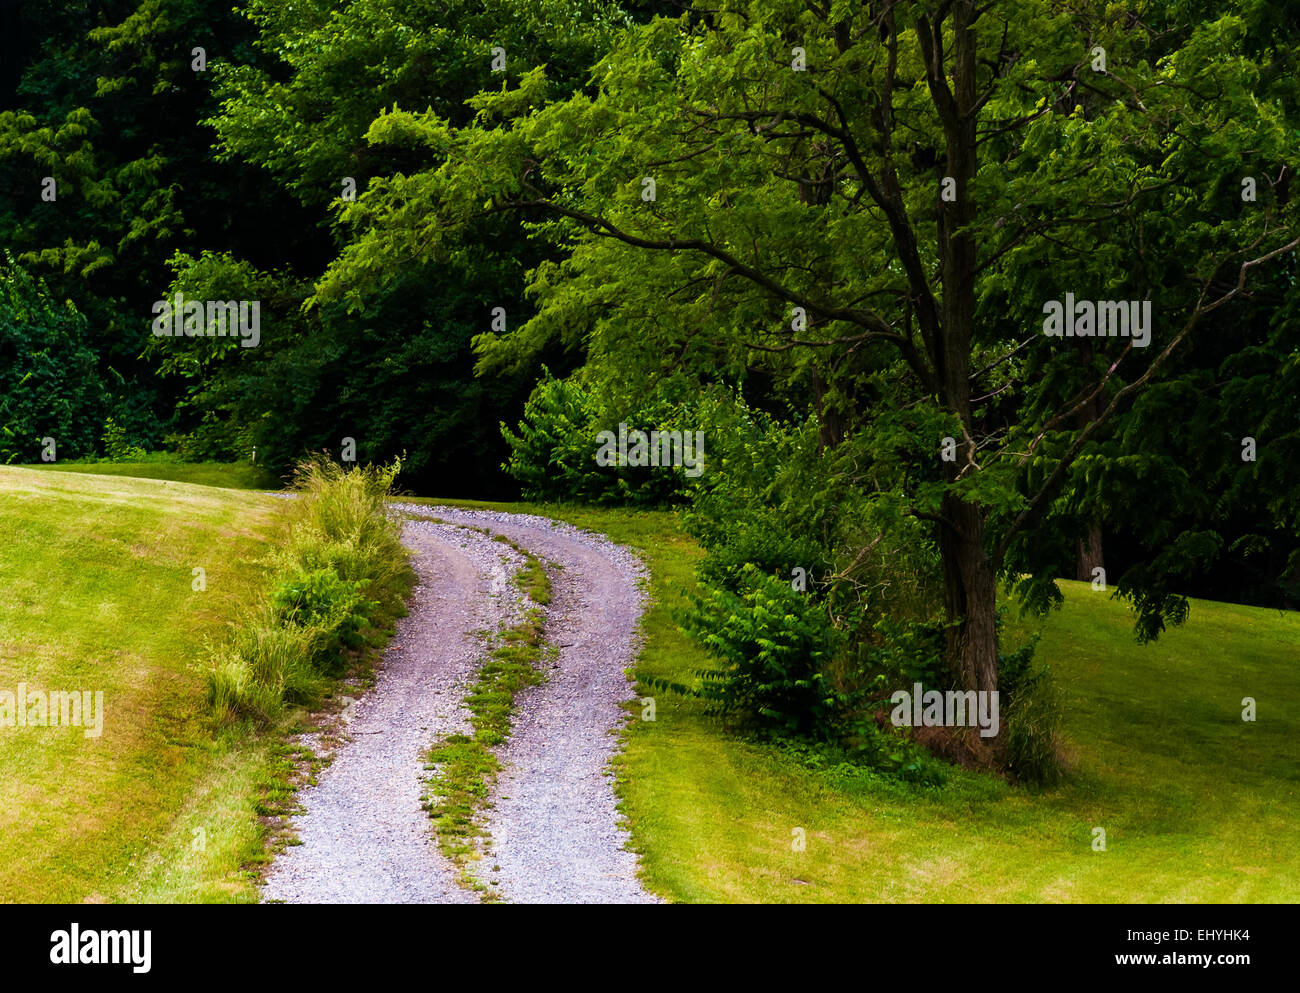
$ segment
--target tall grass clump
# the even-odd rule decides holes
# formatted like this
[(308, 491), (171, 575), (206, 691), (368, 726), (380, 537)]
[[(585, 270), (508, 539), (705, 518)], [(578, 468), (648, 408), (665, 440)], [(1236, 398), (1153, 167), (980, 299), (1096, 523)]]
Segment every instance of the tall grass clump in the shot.
[(273, 720), (286, 704), (313, 706), (329, 691), (332, 680), (343, 675), (369, 647), (376, 646), (393, 619), (404, 614), (404, 598), (414, 579), (400, 536), (401, 524), (385, 505), (400, 468), (400, 459), (389, 465), (346, 469), (326, 458), (316, 457), (298, 464), (293, 486), (296, 497), (287, 510), (286, 532), (279, 548), (271, 557), (273, 587), (250, 607), (229, 642), (214, 651), (207, 686), (207, 706), (220, 721), (247, 718)]
[(1065, 712), (1063, 696), (1050, 671), (1044, 665), (1026, 674), (1009, 696), (1006, 720), (1006, 748), (1010, 769), (1018, 780), (1051, 787), (1059, 782), (1065, 770), (1065, 763), (1062, 730)]

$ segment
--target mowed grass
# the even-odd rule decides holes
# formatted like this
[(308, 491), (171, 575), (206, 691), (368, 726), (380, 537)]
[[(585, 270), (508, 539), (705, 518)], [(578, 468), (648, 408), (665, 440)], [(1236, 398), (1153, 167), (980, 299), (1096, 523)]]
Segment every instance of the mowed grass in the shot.
[[(1061, 786), (1045, 791), (1011, 786), (993, 777), (955, 770), (942, 788), (895, 784), (861, 769), (811, 769), (789, 754), (727, 736), (692, 700), (656, 693), (656, 721), (631, 723), (618, 769), (620, 793), (649, 888), (675, 901), (850, 902), (1295, 902), (1300, 893), (1300, 615), (1194, 600), (1189, 623), (1148, 646), (1135, 644), (1128, 607), (1082, 583), (1063, 582), (1066, 605), (1046, 618), (1013, 620), (1007, 633), (1014, 644), (1041, 628), (1038, 657), (1051, 663), (1067, 699), (1066, 733), (1075, 769)], [(653, 603), (644, 621), (647, 640), (636, 673), (688, 682), (690, 670), (710, 663), (675, 625), (700, 552), (669, 514), (513, 505), (494, 506), (564, 519), (638, 549), (651, 570)], [(1242, 721), (1243, 697), (1257, 700), (1257, 721)], [(1105, 851), (1094, 850), (1095, 828), (1105, 830)], [(795, 851), (798, 829), (806, 844)]]
[(281, 489), (284, 483), (262, 467), (245, 464), (213, 463), (188, 463), (162, 460), (133, 463), (55, 463), (26, 466), (25, 468), (96, 475), (154, 479), (216, 487), (240, 489)]
[[(103, 691), (105, 715), (101, 737), (86, 738), (81, 728), (0, 727), (0, 778), (6, 801), (0, 808), (0, 900), (20, 902), (256, 900), (256, 890), (241, 866), (262, 851), (256, 800), (275, 760), (271, 749), (236, 733), (217, 734), (202, 713), (204, 640), (222, 638), (240, 603), (265, 581), (258, 562), (275, 531), (279, 502), (267, 495), (172, 482), (0, 467), (0, 675), (0, 689)], [(194, 567), (206, 571), (206, 592), (192, 591)]]
[[(1066, 732), (1076, 769), (1059, 788), (1039, 792), (959, 770), (939, 789), (903, 786), (854, 768), (810, 768), (785, 753), (728, 736), (689, 699), (656, 693), (656, 721), (631, 723), (617, 770), (618, 788), (649, 888), (675, 901), (866, 901), (1293, 902), (1300, 898), (1300, 623), (1296, 615), (1194, 600), (1190, 622), (1146, 647), (1134, 643), (1127, 607), (1084, 584), (1064, 583), (1066, 606), (1046, 619), (1011, 622), (1012, 641), (1042, 628), (1039, 657), (1051, 663), (1068, 700)], [(107, 708), (102, 738), (86, 739), (79, 728), (0, 728), (0, 779), (8, 798), (0, 814), (0, 899), (11, 901), (248, 901), (258, 896), (246, 866), (263, 858), (260, 797), (283, 781), (283, 749), (233, 730), (217, 733), (201, 714), (203, 639), (221, 637), (238, 604), (265, 578), (256, 563), (274, 532), (278, 503), (270, 496), (168, 482), (0, 468), (0, 689), (103, 689)], [(596, 531), (639, 550), (652, 572), (647, 639), (635, 672), (683, 681), (708, 660), (676, 628), (700, 552), (670, 514), (424, 500), (545, 514)], [(207, 592), (191, 592), (193, 566), (207, 569)], [(1243, 696), (1256, 700), (1258, 721), (1241, 721)], [(1096, 828), (1106, 831), (1106, 851), (1093, 850)]]

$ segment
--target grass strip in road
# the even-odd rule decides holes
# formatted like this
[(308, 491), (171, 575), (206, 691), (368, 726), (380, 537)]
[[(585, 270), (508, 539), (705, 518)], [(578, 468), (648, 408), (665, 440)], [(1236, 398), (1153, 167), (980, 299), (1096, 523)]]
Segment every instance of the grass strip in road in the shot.
[(539, 663), (546, 649), (543, 631), (544, 609), (551, 601), (551, 583), (540, 558), (507, 538), (481, 528), (469, 528), (487, 534), (523, 555), (525, 564), (514, 575), (514, 582), (530, 604), (518, 622), (499, 634), (496, 644), (482, 665), (464, 700), (472, 731), (469, 735), (447, 735), (428, 752), (426, 767), (435, 771), (428, 783), (426, 806), (434, 823), (440, 850), (456, 866), (459, 882), (489, 901), (497, 899), (491, 888), (471, 871), (480, 858), (488, 836), (482, 816), (501, 765), (494, 749), (505, 742), (510, 732), (516, 695), (526, 687), (539, 684), (545, 677)]

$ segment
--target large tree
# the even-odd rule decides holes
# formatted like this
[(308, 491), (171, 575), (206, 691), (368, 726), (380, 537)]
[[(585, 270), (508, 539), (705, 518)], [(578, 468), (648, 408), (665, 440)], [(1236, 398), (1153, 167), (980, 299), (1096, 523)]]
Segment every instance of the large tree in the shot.
[[(806, 390), (830, 447), (867, 428), (911, 432), (913, 449), (930, 451), (933, 469), (863, 481), (934, 527), (943, 562), (949, 662), (965, 687), (997, 688), (996, 592), (1000, 576), (1017, 580), (1025, 597), (1041, 605), (1058, 596), (1051, 574), (1020, 575), (1031, 546), (1060, 539), (1052, 510), (1083, 460), (1193, 335), (1213, 333), (1265, 268), (1294, 265), (1295, 208), (1275, 186), (1295, 151), (1296, 107), (1278, 101), (1276, 62), (1293, 59), (1293, 49), (1263, 47), (1233, 11), (1179, 25), (1148, 23), (1143, 3), (941, 0), (814, 3), (731, 0), (631, 31), (594, 70), (600, 92), (552, 101), (539, 65), (506, 90), (476, 97), (474, 123), (458, 128), (434, 113), (393, 112), (370, 127), (372, 145), (426, 149), (427, 167), (350, 205), (344, 216), (362, 231), (322, 281), (321, 296), (345, 295), (358, 276), (392, 258), (434, 258), (465, 230), (502, 211), (531, 211), (540, 234), (568, 248), (567, 258), (533, 272), (540, 313), (515, 334), (480, 338), (484, 367), (504, 365), (557, 338), (589, 349), (594, 361), (633, 384), (667, 368), (699, 370), (702, 376), (763, 365), (792, 391)], [(1151, 301), (1150, 343), (1130, 337), (1046, 337), (1043, 307), (1069, 293), (1079, 300)], [(1148, 631), (1180, 612), (1176, 600), (1131, 590)], [(904, 378), (905, 393), (870, 389), (884, 375)], [(893, 396), (891, 410), (869, 410), (868, 396)], [(1254, 180), (1255, 200), (1240, 200), (1244, 179)]]

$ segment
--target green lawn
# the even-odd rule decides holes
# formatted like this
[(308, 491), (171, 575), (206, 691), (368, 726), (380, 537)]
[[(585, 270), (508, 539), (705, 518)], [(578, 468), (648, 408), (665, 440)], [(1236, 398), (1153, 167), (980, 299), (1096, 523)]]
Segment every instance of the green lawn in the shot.
[[(1042, 792), (1012, 787), (992, 777), (955, 771), (943, 788), (906, 787), (853, 768), (811, 769), (782, 753), (726, 736), (692, 701), (657, 693), (657, 721), (633, 723), (626, 735), (618, 786), (650, 888), (675, 901), (1296, 901), (1300, 894), (1300, 616), (1196, 601), (1188, 624), (1147, 647), (1134, 643), (1127, 608), (1082, 584), (1065, 583), (1066, 606), (1043, 622), (1039, 656), (1052, 663), (1068, 699), (1067, 734), (1077, 769), (1060, 787)], [(268, 495), (154, 480), (0, 467), (0, 687), (103, 690), (107, 713), (101, 738), (86, 738), (78, 728), (0, 728), (0, 777), (10, 797), (0, 813), (0, 898), (13, 901), (254, 900), (258, 894), (243, 867), (262, 853), (258, 796), (278, 779), (274, 741), (214, 730), (201, 714), (203, 642), (220, 637), (239, 604), (264, 577), (256, 563), (275, 531), (278, 502)], [(699, 551), (666, 513), (472, 504), (553, 515), (637, 548), (651, 568), (653, 596), (638, 673), (680, 680), (706, 661), (675, 627)], [(191, 592), (191, 568), (206, 568), (207, 592)], [(1258, 722), (1240, 721), (1244, 696), (1257, 700)], [(1095, 827), (1106, 829), (1107, 851), (1092, 850)], [(1012, 636), (1022, 637), (1041, 622), (1017, 621)], [(806, 833), (806, 851), (791, 850), (796, 828)]]
[[(1067, 735), (1077, 769), (1060, 787), (1045, 791), (1016, 788), (992, 777), (956, 771), (940, 789), (901, 786), (853, 769), (811, 770), (781, 753), (727, 737), (688, 700), (658, 693), (656, 722), (631, 725), (620, 769), (620, 791), (650, 888), (676, 901), (1157, 902), (1264, 902), (1300, 899), (1300, 615), (1194, 600), (1189, 623), (1145, 647), (1134, 643), (1127, 607), (1082, 583), (1065, 582), (1066, 606), (1043, 621), (1025, 620), (1010, 624), (1012, 639), (1042, 627), (1039, 657), (1051, 663), (1068, 697)], [(652, 571), (655, 603), (645, 620), (648, 638), (637, 672), (686, 682), (690, 668), (708, 663), (673, 623), (699, 551), (667, 514), (515, 506), (507, 509), (540, 512), (601, 532), (640, 550)], [(1241, 721), (1243, 696), (1257, 700), (1258, 721)], [(1093, 851), (1093, 828), (1106, 830), (1106, 851)], [(796, 827), (806, 833), (805, 851), (791, 850)]]
[(159, 460), (134, 463), (61, 463), (29, 465), (24, 468), (98, 475), (154, 479), (236, 489), (282, 489), (283, 482), (259, 466), (224, 463), (189, 463)]
[[(7, 901), (256, 900), (256, 892), (239, 866), (262, 850), (254, 800), (273, 760), (269, 747), (234, 733), (216, 735), (201, 714), (204, 639), (221, 637), (238, 606), (264, 578), (256, 563), (274, 529), (280, 503), (268, 495), (170, 482), (0, 467), (0, 689), (16, 692), (19, 681), (34, 689), (103, 691), (105, 715), (101, 737), (87, 738), (79, 727), (0, 727), (0, 778), (8, 798), (0, 808), (0, 898)], [(206, 592), (192, 592), (194, 567), (206, 570)]]

